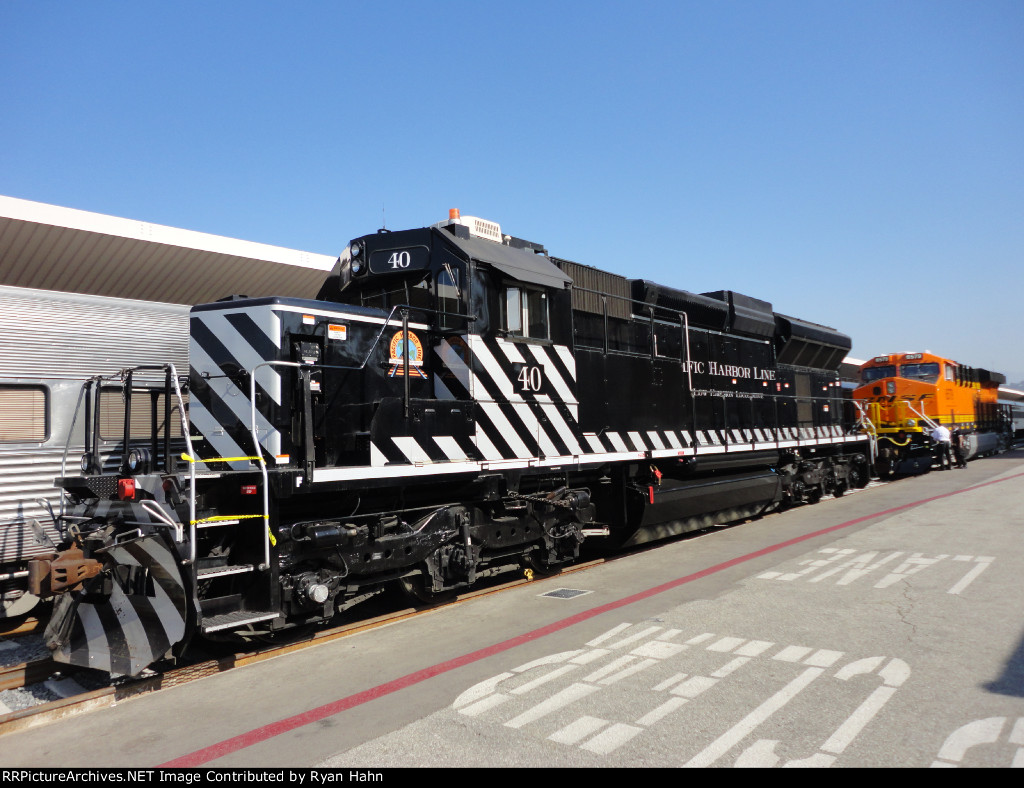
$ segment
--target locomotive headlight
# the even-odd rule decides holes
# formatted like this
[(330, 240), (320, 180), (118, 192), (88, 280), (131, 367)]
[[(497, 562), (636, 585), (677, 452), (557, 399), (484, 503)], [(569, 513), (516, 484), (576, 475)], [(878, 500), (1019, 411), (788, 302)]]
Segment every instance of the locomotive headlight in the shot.
[(357, 260), (353, 260), (351, 264), (351, 270), (353, 274), (358, 274), (362, 271), (363, 267), (363, 263)]
[(349, 251), (352, 258), (357, 258), (360, 254), (362, 250), (361, 245), (357, 242), (352, 242), (349, 247)]
[(83, 474), (87, 474), (91, 471), (93, 463), (92, 459), (92, 455), (90, 453), (86, 453), (81, 457), (80, 464), (80, 469)]
[(134, 449), (129, 452), (127, 462), (128, 470), (132, 473), (146, 473), (149, 462), (149, 452), (144, 449)]
[(908, 421), (907, 419), (907, 426), (910, 427), (917, 427), (916, 420), (912, 419), (909, 419)]

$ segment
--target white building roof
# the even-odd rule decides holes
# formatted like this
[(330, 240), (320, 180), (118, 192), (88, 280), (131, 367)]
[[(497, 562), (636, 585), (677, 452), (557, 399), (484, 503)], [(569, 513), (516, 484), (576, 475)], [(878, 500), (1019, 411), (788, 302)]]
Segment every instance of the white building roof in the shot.
[(334, 257), (13, 198), (0, 195), (0, 284), (43, 289), (185, 304), (207, 303), (229, 295), (314, 297), (335, 262)]

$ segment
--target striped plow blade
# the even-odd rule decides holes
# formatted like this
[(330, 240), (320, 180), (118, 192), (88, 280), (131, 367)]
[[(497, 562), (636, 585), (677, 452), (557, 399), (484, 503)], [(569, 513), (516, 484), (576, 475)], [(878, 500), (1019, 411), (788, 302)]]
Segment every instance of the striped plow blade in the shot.
[(104, 571), (89, 581), (81, 591), (59, 596), (44, 637), (55, 661), (109, 672), (113, 676), (134, 676), (168, 654), (171, 648), (185, 638), (188, 607), (182, 575), (171, 550), (160, 535), (150, 535), (112, 545), (103, 550)]

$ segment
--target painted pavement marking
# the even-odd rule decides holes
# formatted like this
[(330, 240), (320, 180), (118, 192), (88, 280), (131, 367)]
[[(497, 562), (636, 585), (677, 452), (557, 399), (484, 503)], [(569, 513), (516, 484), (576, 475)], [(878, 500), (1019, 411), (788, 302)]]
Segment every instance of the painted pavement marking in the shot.
[(799, 561), (799, 565), (807, 567), (799, 571), (769, 571), (756, 575), (757, 579), (783, 582), (804, 581), (810, 583), (819, 583), (834, 578), (836, 586), (847, 586), (879, 570), (886, 569), (891, 570), (875, 582), (873, 587), (877, 589), (887, 588), (904, 579), (945, 562), (949, 559), (953, 562), (966, 562), (975, 564), (946, 592), (950, 594), (960, 594), (996, 560), (993, 556), (950, 555), (942, 554), (928, 558), (922, 553), (909, 553), (905, 551), (894, 551), (880, 558), (880, 551), (870, 551), (855, 555), (856, 551), (851, 549), (823, 548), (817, 553), (826, 554), (827, 558), (810, 558)]
[[(682, 765), (706, 767), (735, 752), (735, 766), (776, 766), (783, 760), (775, 751), (781, 740), (758, 738), (741, 750), (737, 749), (764, 724), (823, 676), (842, 682), (874, 673), (881, 681), (807, 758), (786, 760), (785, 766), (830, 766), (879, 713), (910, 675), (910, 668), (902, 660), (875, 655), (852, 660), (842, 651), (703, 632), (682, 643), (665, 642), (682, 632), (655, 626), (621, 624), (588, 642), (589, 649), (567, 651), (537, 659), (479, 683), (461, 693), (451, 706), (460, 714), (510, 728), (535, 731), (551, 741), (601, 755), (610, 754), (645, 732), (658, 727), (710, 692), (708, 703), (722, 702), (715, 690), (724, 682), (771, 665), (771, 661), (791, 664), (800, 671)], [(652, 706), (638, 712), (635, 719), (612, 719), (592, 712), (610, 707), (601, 694), (622, 681), (624, 691), (655, 700)], [(658, 669), (679, 667), (695, 658), (709, 661), (705, 675), (673, 670), (666, 679), (658, 675)], [(550, 732), (534, 727), (543, 721), (556, 727)], [(509, 713), (505, 703), (518, 698)], [(532, 700), (534, 704), (525, 708), (518, 704)]]

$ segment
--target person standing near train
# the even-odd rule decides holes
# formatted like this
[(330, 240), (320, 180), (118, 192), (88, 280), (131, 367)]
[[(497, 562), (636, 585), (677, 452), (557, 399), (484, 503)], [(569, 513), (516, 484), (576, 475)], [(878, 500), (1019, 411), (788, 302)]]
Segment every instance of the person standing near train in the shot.
[(954, 428), (951, 434), (951, 445), (956, 468), (961, 469), (967, 467), (964, 455), (963, 434), (959, 428)]
[(951, 440), (951, 434), (949, 429), (941, 424), (937, 424), (931, 434), (931, 438), (934, 444), (935, 457), (934, 458), (941, 470), (952, 469)]

